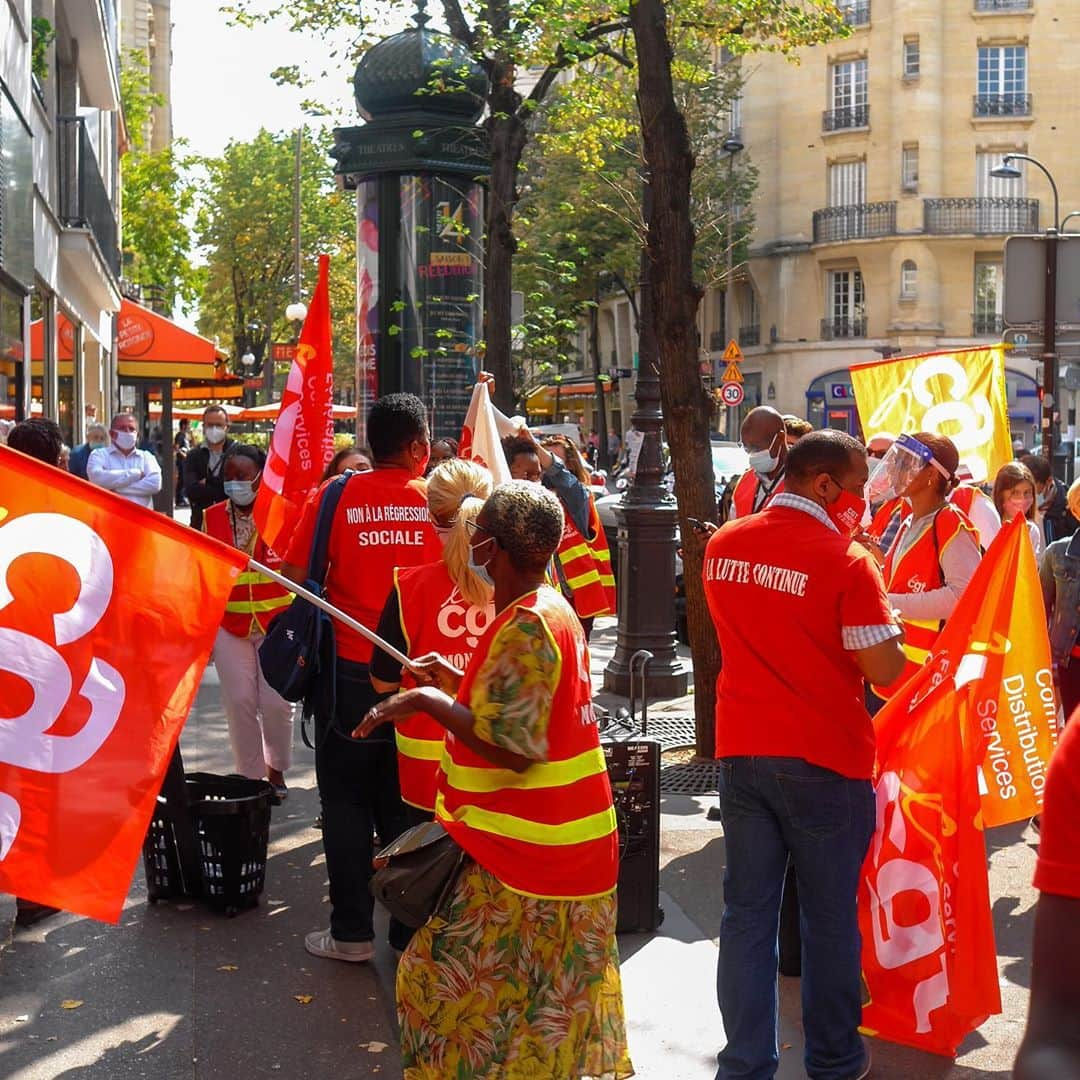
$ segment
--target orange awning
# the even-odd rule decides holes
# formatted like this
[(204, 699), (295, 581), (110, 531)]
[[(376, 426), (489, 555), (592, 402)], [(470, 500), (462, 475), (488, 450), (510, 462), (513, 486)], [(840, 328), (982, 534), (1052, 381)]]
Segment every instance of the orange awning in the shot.
[[(244, 392), (242, 380), (237, 376), (234, 382), (220, 381), (216, 383), (205, 382), (174, 387), (172, 397), (174, 403), (185, 402), (210, 403), (214, 402), (235, 401), (242, 398)], [(162, 394), (158, 391), (151, 391), (148, 396), (150, 402), (160, 402)]]
[[(279, 418), (282, 402), (278, 401), (244, 410), (232, 418), (242, 421), (275, 421)], [(358, 413), (355, 407), (334, 404), (332, 408), (332, 416), (334, 420), (354, 419)]]
[[(118, 352), (120, 377), (146, 377), (214, 379), (226, 356), (212, 341), (185, 329), (163, 316), (128, 299), (123, 299), (118, 321)], [(61, 314), (57, 318), (58, 356), (60, 362), (71, 361), (74, 337), (72, 324)], [(31, 361), (42, 362), (44, 354), (43, 322), (39, 319), (31, 324)]]

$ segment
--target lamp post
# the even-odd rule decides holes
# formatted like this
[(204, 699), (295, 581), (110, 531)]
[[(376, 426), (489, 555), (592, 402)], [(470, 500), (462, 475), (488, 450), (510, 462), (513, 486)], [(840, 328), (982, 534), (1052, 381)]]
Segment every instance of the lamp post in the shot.
[[(734, 339), (732, 291), (734, 264), (734, 245), (733, 230), (734, 208), (734, 156), (744, 149), (744, 144), (732, 133), (727, 134), (720, 147), (728, 156), (728, 201), (726, 250), (726, 266), (724, 296), (724, 325), (725, 335), (729, 340)], [(728, 439), (736, 439), (736, 427), (738, 416), (738, 406), (728, 406), (726, 423)]]
[(250, 407), (255, 403), (252, 389), (248, 385), (248, 381), (251, 376), (251, 372), (256, 363), (256, 358), (249, 348), (240, 358), (243, 370), (244, 380), (244, 397), (245, 407)]
[(1018, 160), (1029, 161), (1043, 172), (1051, 186), (1054, 207), (1052, 223), (1045, 233), (1044, 345), (1043, 356), (1043, 392), (1041, 426), (1044, 454), (1053, 473), (1055, 469), (1054, 449), (1058, 440), (1054, 419), (1057, 367), (1056, 334), (1057, 313), (1056, 309), (1057, 263), (1060, 211), (1058, 190), (1052, 175), (1046, 166), (1036, 158), (1020, 153), (1005, 154), (1000, 165), (991, 170), (991, 177), (1014, 180), (1022, 178), (1022, 173), (1012, 162)]
[[(653, 316), (648, 251), (643, 242), (640, 275), (640, 309), (630, 296), (637, 327), (639, 360), (635, 389), (636, 408), (630, 423), (643, 436), (633, 479), (615, 513), (618, 529), (618, 632), (615, 652), (604, 671), (604, 690), (629, 698), (632, 656), (643, 648), (652, 654), (648, 673), (650, 694), (662, 697), (681, 697), (687, 693), (689, 672), (676, 653), (674, 552), (677, 520), (676, 502), (663, 485), (662, 424), (658, 344)], [(643, 217), (648, 221), (653, 188), (646, 177), (643, 193)], [(613, 274), (629, 297), (631, 291)]]

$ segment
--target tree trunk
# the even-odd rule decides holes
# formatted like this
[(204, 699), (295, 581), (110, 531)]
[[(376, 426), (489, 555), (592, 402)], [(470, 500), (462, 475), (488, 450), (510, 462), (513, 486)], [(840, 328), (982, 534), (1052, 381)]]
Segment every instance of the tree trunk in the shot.
[(675, 101), (671, 69), (673, 52), (667, 31), (666, 0), (638, 0), (629, 8), (638, 61), (637, 99), (641, 122), (644, 158), (653, 195), (646, 209), (646, 247), (649, 260), (653, 318), (660, 359), (659, 367), (664, 424), (672, 460), (681, 527), (688, 624), (693, 663), (698, 755), (714, 757), (715, 685), (721, 662), (715, 631), (707, 609), (702, 581), (703, 541), (687, 526), (687, 516), (715, 522), (717, 514), (709, 430), (710, 404), (699, 374), (696, 316), (702, 292), (693, 279), (694, 232), (690, 214), (690, 182), (695, 163), (687, 127)]
[(484, 367), (495, 376), (495, 404), (507, 415), (516, 412), (512, 365), (511, 326), (512, 264), (517, 245), (513, 233), (513, 217), (518, 196), (517, 177), (527, 137), (525, 126), (517, 111), (522, 101), (513, 84), (514, 70), (512, 65), (496, 65), (489, 94), (491, 166), (490, 180), (486, 197), (485, 223), (486, 233), (484, 274), (485, 340)]

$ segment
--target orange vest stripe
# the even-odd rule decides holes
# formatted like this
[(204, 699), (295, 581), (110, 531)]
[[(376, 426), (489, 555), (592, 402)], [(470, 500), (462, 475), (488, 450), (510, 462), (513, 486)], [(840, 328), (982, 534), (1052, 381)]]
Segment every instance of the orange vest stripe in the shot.
[[(252, 570), (247, 570), (238, 575), (226, 604), (221, 626), (236, 637), (247, 637), (256, 632), (265, 633), (273, 617), (293, 602), (293, 594), (264, 575)], [(227, 500), (208, 507), (204, 516), (204, 529), (207, 534), (231, 546), (235, 544), (229, 512), (229, 504)], [(258, 538), (256, 542), (254, 559), (275, 569), (280, 564), (281, 559)]]
[(580, 619), (611, 613), (607, 595), (590, 542), (585, 539), (567, 513), (565, 517), (563, 537), (556, 554), (561, 567), (564, 580), (571, 593), (571, 602)]
[[(978, 545), (977, 534), (963, 512), (948, 503), (935, 516), (931, 524), (896, 563), (894, 559), (902, 534), (898, 534), (886, 558), (884, 573), (888, 593), (914, 592), (908, 585), (913, 579), (923, 587), (918, 591), (928, 591), (941, 587), (944, 581), (939, 560), (941, 553), (966, 530)], [(907, 662), (900, 676), (886, 687), (872, 687), (881, 698), (891, 697), (931, 656), (943, 626), (941, 621), (903, 619), (904, 636), (903, 649)]]
[(545, 586), (509, 605), (489, 627), (474, 656), (459, 690), (458, 701), (469, 706), (473, 688), (500, 629), (524, 610), (538, 614), (558, 657), (558, 677), (551, 709), (547, 761), (533, 763), (521, 774), (495, 767), (452, 736), (447, 737), (436, 803), (436, 817), (475, 860), (513, 891), (530, 896), (558, 899), (582, 899), (611, 894), (615, 886), (618, 866), (617, 828), (610, 787), (592, 709), (587, 651), (575, 613), (557, 591)]
[(612, 568), (611, 554), (606, 536), (594, 500), (590, 499), (590, 526), (594, 539), (589, 544), (605, 595), (605, 599), (609, 614), (617, 614), (617, 593), (615, 580)]
[[(408, 655), (413, 656), (434, 652), (449, 656), (471, 655), (472, 647), (468, 646), (468, 626), (484, 627), (494, 616), (493, 608), (482, 609), (468, 603), (461, 598), (442, 560), (417, 567), (394, 569), (394, 588), (398, 594), (400, 623)], [(397, 721), (395, 727), (400, 789), (403, 801), (428, 812), (434, 812), (437, 777), (444, 754), (444, 727), (426, 714), (416, 713)], [(455, 604), (460, 609), (460, 621), (446, 618), (446, 608)], [(415, 678), (407, 671), (402, 672), (402, 687), (416, 686)], [(462, 632), (452, 637), (451, 629)]]

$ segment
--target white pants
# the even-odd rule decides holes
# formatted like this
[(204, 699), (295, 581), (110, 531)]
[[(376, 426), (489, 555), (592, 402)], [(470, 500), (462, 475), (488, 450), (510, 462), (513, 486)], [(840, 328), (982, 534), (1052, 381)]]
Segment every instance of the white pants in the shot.
[(237, 773), (252, 779), (264, 779), (268, 768), (284, 772), (291, 764), (293, 728), (293, 704), (286, 701), (267, 684), (259, 665), (257, 651), (264, 635), (256, 633), (246, 638), (238, 637), (219, 627), (214, 648), (214, 658), (220, 682), (222, 700), (227, 719)]

